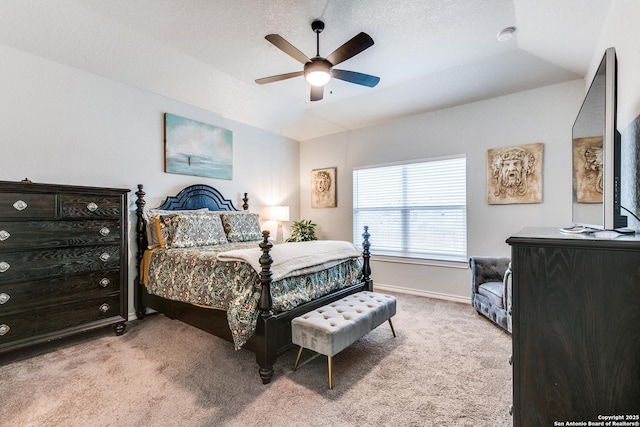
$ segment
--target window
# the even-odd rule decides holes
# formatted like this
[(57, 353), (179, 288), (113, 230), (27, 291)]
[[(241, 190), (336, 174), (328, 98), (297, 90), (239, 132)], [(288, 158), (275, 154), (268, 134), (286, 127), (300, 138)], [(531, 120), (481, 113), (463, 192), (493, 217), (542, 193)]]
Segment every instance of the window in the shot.
[(371, 236), (371, 251), (373, 255), (380, 255), (448, 261), (467, 261), (466, 248), (466, 158), (435, 159), (405, 164), (395, 164), (357, 169), (353, 171), (353, 205), (354, 243), (361, 245), (364, 225), (368, 225)]

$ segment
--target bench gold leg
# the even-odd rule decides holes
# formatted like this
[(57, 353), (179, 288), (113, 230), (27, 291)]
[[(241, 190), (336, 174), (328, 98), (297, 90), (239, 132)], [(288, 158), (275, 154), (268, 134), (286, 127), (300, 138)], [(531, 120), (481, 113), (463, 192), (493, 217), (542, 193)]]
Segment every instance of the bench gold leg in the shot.
[(332, 356), (328, 356), (328, 388), (331, 389), (333, 388), (332, 381)]
[(396, 337), (396, 335), (392, 322), (390, 317), (388, 320), (388, 322), (390, 326), (392, 331), (393, 337)]
[(297, 354), (296, 360), (295, 361), (293, 370), (296, 371), (298, 366), (299, 361), (302, 354), (303, 348), (301, 345)]

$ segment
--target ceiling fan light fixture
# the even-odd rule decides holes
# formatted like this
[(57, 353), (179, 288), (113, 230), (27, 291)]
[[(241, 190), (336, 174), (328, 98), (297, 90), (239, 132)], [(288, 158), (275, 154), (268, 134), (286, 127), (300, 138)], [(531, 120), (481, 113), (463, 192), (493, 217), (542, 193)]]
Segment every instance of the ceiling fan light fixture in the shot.
[(256, 79), (256, 83), (263, 84), (280, 81), (296, 77), (303, 76), (310, 86), (309, 101), (319, 101), (323, 99), (324, 93), (324, 86), (334, 78), (347, 82), (369, 87), (375, 87), (381, 79), (378, 77), (362, 73), (338, 69), (333, 69), (333, 67), (351, 58), (374, 45), (374, 41), (368, 34), (361, 32), (343, 44), (326, 57), (320, 57), (319, 36), (324, 28), (324, 23), (320, 20), (313, 20), (311, 27), (316, 34), (316, 57), (309, 58), (290, 43), (277, 34), (268, 34), (265, 39), (291, 57), (304, 65), (303, 70)]
[(330, 63), (324, 59), (319, 58), (315, 58), (306, 64), (305, 63), (304, 72), (305, 79), (311, 86), (324, 86), (330, 81), (331, 77), (330, 71), (331, 67)]
[(325, 71), (313, 71), (306, 74), (305, 77), (306, 81), (311, 85), (316, 86), (324, 86), (329, 82), (330, 78), (330, 74)]

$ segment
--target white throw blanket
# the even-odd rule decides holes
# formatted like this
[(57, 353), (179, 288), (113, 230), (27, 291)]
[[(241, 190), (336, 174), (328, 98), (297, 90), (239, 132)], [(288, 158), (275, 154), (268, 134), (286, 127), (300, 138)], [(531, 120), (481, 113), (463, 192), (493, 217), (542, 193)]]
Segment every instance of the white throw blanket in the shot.
[[(344, 241), (324, 240), (302, 242), (294, 242), (275, 244), (270, 251), (273, 262), (271, 269), (273, 281), (296, 275), (301, 270), (309, 272), (308, 267), (321, 266), (326, 269), (326, 264), (358, 257), (360, 253), (352, 243)], [(241, 261), (249, 263), (260, 274), (261, 268), (259, 261), (262, 252), (260, 248), (252, 248), (250, 249), (241, 249), (222, 252), (217, 255), (217, 259), (221, 261)]]

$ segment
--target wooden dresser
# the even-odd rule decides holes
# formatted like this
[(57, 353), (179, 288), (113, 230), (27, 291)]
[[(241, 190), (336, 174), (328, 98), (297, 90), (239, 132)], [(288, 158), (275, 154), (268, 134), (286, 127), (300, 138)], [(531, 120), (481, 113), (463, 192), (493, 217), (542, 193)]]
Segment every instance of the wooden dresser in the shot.
[(640, 235), (603, 238), (586, 235), (563, 235), (555, 229), (533, 228), (524, 230), (506, 240), (511, 245), (513, 278), (513, 362), (514, 426), (559, 426), (577, 422), (585, 424), (612, 421), (625, 421), (637, 426), (640, 420)]
[(127, 295), (128, 283), (127, 204), (128, 189), (98, 188), (25, 182), (0, 182), (0, 353), (29, 345), (49, 341), (80, 332), (115, 324), (116, 335), (124, 333), (128, 310)]

